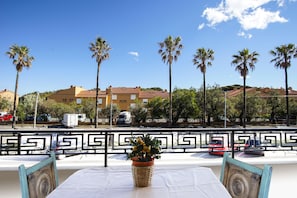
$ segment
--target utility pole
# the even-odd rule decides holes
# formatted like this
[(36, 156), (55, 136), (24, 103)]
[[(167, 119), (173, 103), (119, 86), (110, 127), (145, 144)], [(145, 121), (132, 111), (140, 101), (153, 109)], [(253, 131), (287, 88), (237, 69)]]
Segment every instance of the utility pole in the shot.
[(110, 128), (112, 128), (113, 115), (111, 114), (113, 114), (112, 111), (113, 113), (112, 104), (112, 88), (110, 88), (111, 95), (110, 100)]
[(34, 121), (33, 128), (36, 128), (36, 122), (37, 114), (38, 100), (39, 96), (39, 92), (36, 92), (35, 108), (34, 115)]
[(226, 128), (226, 118), (227, 120), (226, 113), (227, 110), (226, 105), (227, 107), (226, 102), (226, 91), (224, 91), (224, 128)]

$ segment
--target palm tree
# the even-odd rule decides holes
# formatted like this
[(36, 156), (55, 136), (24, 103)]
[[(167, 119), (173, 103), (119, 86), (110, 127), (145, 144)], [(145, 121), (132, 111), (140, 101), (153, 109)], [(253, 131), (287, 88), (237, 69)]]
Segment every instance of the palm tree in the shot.
[(25, 67), (29, 68), (31, 65), (34, 58), (33, 56), (29, 56), (29, 49), (25, 46), (12, 45), (10, 48), (11, 49), (7, 52), (6, 53), (9, 57), (9, 58), (13, 59), (13, 63), (16, 67), (17, 72), (16, 77), (15, 89), (14, 96), (13, 113), (13, 117), (12, 128), (14, 128), (16, 124), (16, 101), (18, 88), (18, 84), (19, 74), (22, 70)]
[(271, 62), (275, 62), (275, 67), (277, 68), (284, 69), (285, 71), (285, 78), (286, 96), (286, 118), (287, 126), (289, 126), (289, 119), (290, 115), (289, 110), (288, 88), (288, 77), (287, 70), (291, 65), (291, 60), (292, 58), (296, 58), (297, 56), (296, 48), (294, 44), (289, 44), (287, 45), (282, 45), (278, 47), (275, 48), (275, 50), (271, 50), (270, 53), (271, 55), (275, 57), (275, 58), (272, 59)]
[(178, 57), (181, 53), (181, 48), (182, 50), (183, 46), (181, 43), (181, 37), (172, 38), (171, 36), (168, 36), (164, 41), (159, 43), (160, 48), (158, 52), (161, 56), (163, 62), (169, 65), (169, 100), (170, 104), (169, 111), (169, 121), (170, 127), (172, 124), (172, 93), (171, 84), (172, 78), (171, 74), (172, 66), (173, 61), (177, 61)]
[(212, 65), (211, 61), (214, 60), (214, 51), (210, 49), (207, 50), (207, 52), (204, 48), (201, 48), (197, 49), (195, 56), (194, 54), (193, 64), (196, 65), (198, 70), (200, 67), (200, 70), (203, 74), (203, 92), (204, 96), (203, 101), (203, 127), (205, 128), (206, 110), (206, 84), (205, 79), (206, 67)]
[(111, 49), (107, 42), (102, 38), (101, 37), (97, 37), (94, 43), (90, 43), (90, 45), (89, 49), (93, 52), (92, 57), (93, 59), (94, 57), (96, 58), (97, 66), (97, 71), (96, 86), (96, 90), (95, 115), (95, 128), (99, 127), (98, 126), (98, 97), (99, 89), (98, 91), (99, 85), (99, 76), (100, 66), (102, 62), (103, 61), (109, 58), (109, 52)]
[(252, 70), (256, 69), (255, 68), (255, 63), (258, 61), (257, 56), (259, 56), (259, 54), (258, 53), (254, 51), (255, 52), (250, 53), (248, 49), (247, 50), (246, 48), (241, 51), (238, 52), (238, 55), (233, 55), (233, 60), (230, 64), (235, 65), (235, 70), (238, 71), (243, 78), (243, 126), (245, 129), (246, 125), (246, 82), (246, 78), (249, 72), (249, 68)]

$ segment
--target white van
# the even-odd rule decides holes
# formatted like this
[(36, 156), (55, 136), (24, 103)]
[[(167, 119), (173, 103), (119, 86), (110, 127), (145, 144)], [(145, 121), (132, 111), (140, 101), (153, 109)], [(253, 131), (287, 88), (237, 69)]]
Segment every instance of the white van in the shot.
[(131, 113), (127, 111), (122, 111), (124, 112), (120, 112), (120, 113), (117, 120), (117, 125), (130, 125), (132, 122)]
[(63, 125), (68, 128), (73, 128), (77, 126), (78, 126), (78, 118), (77, 114), (64, 114), (64, 116), (62, 122)]

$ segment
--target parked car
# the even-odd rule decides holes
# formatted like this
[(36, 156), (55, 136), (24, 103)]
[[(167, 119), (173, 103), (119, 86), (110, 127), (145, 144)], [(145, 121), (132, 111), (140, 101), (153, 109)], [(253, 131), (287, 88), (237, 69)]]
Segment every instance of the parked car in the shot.
[(12, 121), (13, 120), (13, 116), (11, 114), (7, 113), (5, 113), (1, 112), (0, 115), (0, 122), (5, 122)]
[(247, 139), (244, 148), (244, 153), (246, 154), (257, 155), (264, 156), (264, 152), (265, 148), (261, 143), (261, 141), (257, 139)]
[(42, 122), (50, 122), (51, 120), (51, 115), (46, 113), (42, 114), (41, 114), (37, 117), (37, 121)]
[(122, 111), (124, 112), (120, 112), (120, 113), (117, 120), (117, 125), (124, 125), (129, 126), (131, 124), (132, 120), (131, 113), (127, 111)]
[(34, 115), (26, 115), (25, 120), (26, 121), (34, 121)]
[[(225, 152), (231, 152), (232, 150), (232, 146), (230, 145), (228, 145), (227, 139), (223, 137), (213, 137), (211, 140), (211, 141), (208, 146), (208, 150), (209, 154), (214, 155), (216, 155), (223, 156)], [(237, 151), (239, 150), (239, 146), (238, 144), (234, 144), (234, 150)]]

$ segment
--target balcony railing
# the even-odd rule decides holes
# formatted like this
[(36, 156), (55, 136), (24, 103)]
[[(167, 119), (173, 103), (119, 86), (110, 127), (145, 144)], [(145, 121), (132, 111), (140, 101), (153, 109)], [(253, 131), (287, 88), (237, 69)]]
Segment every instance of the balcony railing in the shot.
[[(222, 152), (231, 151), (233, 158), (235, 152), (243, 151), (246, 141), (250, 139), (259, 139), (266, 144), (261, 145), (264, 152), (277, 151), (297, 151), (297, 128), (135, 128), (119, 129), (115, 128), (111, 129), (50, 129), (0, 129), (0, 155), (45, 155), (52, 151), (59, 155), (64, 155), (93, 154), (104, 155), (104, 166), (107, 166), (108, 155), (115, 154), (126, 154), (131, 151), (131, 147), (129, 141), (132, 136), (137, 136), (147, 134), (157, 138), (161, 142), (162, 148), (162, 153), (204, 153), (222, 151)], [(225, 145), (218, 145), (214, 147), (210, 147), (213, 139), (219, 139)]]

